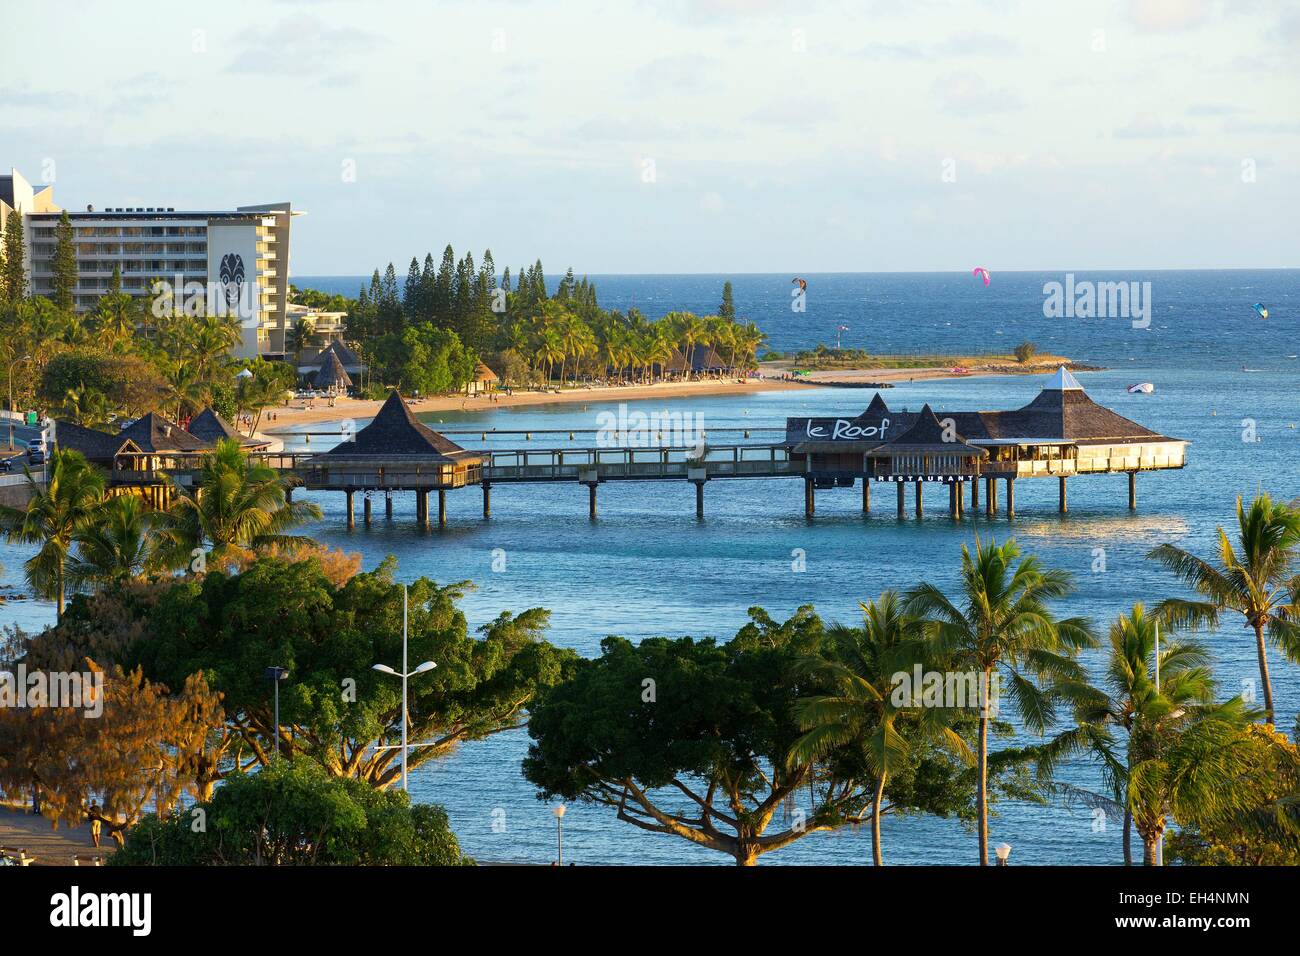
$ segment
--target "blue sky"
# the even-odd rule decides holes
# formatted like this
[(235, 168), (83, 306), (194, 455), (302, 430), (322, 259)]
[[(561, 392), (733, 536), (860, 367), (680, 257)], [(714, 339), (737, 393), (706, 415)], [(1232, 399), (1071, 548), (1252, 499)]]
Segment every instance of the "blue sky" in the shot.
[(1295, 216), (1300, 193), (1300, 11), (1281, 0), (1118, 0), (1114, 2), (723, 0), (664, 2), (339, 2), (103, 3), (47, 1), (10, 7), (0, 65), (0, 167), (15, 166), (32, 180), (52, 176), (62, 206), (157, 205), (206, 209), (289, 199), (310, 214), (296, 221), (292, 269), (298, 274), (352, 274), (430, 251), (492, 248), (499, 267), (541, 257), (550, 272), (787, 272), (969, 269), (1228, 268), (1296, 266)]

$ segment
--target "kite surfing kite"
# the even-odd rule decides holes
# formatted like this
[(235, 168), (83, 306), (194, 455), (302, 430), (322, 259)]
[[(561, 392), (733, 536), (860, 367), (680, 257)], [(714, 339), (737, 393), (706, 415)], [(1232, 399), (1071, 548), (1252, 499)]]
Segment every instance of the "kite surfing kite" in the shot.
[(988, 287), (990, 283), (990, 273), (986, 268), (980, 267), (975, 267), (972, 271), (972, 275), (981, 277), (983, 281), (984, 286)]
[(1269, 315), (1269, 309), (1263, 304), (1258, 302), (1253, 304), (1253, 308), (1262, 319), (1268, 319)]
[(802, 278), (797, 277), (792, 279), (792, 284), (797, 284), (801, 291), (806, 291), (807, 284), (806, 280)]
[(1151, 383), (1140, 383), (1131, 385), (1127, 389), (1128, 392), (1134, 394), (1152, 394), (1154, 391), (1154, 385)]

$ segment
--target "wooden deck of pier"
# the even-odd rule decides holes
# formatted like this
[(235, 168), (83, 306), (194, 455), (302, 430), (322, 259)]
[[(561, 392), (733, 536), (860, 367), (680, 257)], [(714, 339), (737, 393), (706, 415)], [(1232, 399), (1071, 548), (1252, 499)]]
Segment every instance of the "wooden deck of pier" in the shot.
[[(1015, 484), (1023, 478), (1056, 478), (1060, 513), (1068, 511), (1067, 482), (1072, 477), (1096, 474), (1126, 474), (1129, 510), (1136, 510), (1136, 476), (1139, 472), (1183, 468), (1187, 441), (1161, 436), (1094, 403), (1063, 368), (1028, 406), (1005, 412), (954, 412), (940, 419), (928, 405), (919, 412), (889, 409), (878, 393), (864, 412), (853, 419), (788, 419), (784, 441), (719, 445), (687, 447), (650, 447), (649, 435), (635, 433), (604, 436), (619, 447), (537, 447), (467, 450), (419, 422), (395, 392), (370, 424), (325, 453), (249, 453), (307, 490), (338, 491), (347, 495), (347, 526), (355, 527), (354, 495), (362, 494), (364, 522), (373, 521), (372, 497), (383, 494), (386, 518), (392, 519), (394, 492), (416, 492), (416, 518), (424, 527), (432, 524), (428, 495), (438, 492), (437, 524), (447, 524), (447, 492), (475, 485), (482, 489), (484, 518), (491, 515), (491, 490), (496, 485), (579, 483), (589, 490), (589, 517), (596, 518), (598, 486), (619, 481), (687, 481), (695, 485), (696, 517), (704, 517), (706, 482), (717, 479), (802, 479), (806, 517), (815, 516), (817, 491), (861, 486), (862, 511), (870, 512), (872, 484), (894, 484), (898, 519), (907, 517), (905, 488), (914, 486), (914, 514), (922, 516), (925, 484), (947, 486), (949, 514), (957, 521), (980, 508), (982, 483), (985, 515), (1015, 517)], [(114, 480), (194, 483), (202, 467), (202, 453), (145, 454), (121, 452), (114, 462)]]

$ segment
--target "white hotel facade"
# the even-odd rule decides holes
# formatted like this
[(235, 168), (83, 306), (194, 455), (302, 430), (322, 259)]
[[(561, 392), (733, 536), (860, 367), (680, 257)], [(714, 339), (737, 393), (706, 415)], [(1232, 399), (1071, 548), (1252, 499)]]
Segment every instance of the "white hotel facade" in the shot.
[[(290, 330), (289, 277), (290, 223), (295, 214), (288, 202), (236, 207), (232, 210), (178, 211), (171, 207), (113, 207), (68, 213), (74, 229), (78, 276), (74, 305), (79, 314), (92, 310), (109, 285), (115, 267), (120, 269), (123, 292), (154, 302), (154, 284), (160, 280), (194, 288), (213, 289), (248, 308), (248, 315), (241, 314), (242, 339), (237, 357), (285, 358)], [(56, 227), (63, 210), (54, 203), (52, 185), (34, 187), (14, 169), (8, 176), (0, 176), (0, 234), (11, 209), (22, 215), (27, 257), (25, 265), (31, 294), (50, 296)]]

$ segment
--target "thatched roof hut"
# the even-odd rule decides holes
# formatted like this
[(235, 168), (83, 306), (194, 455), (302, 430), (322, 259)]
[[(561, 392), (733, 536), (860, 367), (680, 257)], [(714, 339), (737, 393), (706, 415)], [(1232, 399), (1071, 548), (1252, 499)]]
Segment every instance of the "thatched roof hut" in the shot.
[(395, 390), (389, 396), (373, 420), (351, 439), (309, 460), (306, 481), (310, 487), (349, 489), (414, 489), (458, 487), (480, 481), (482, 456), (465, 449), (418, 421)]
[(124, 441), (129, 440), (142, 452), (153, 453), (200, 452), (210, 447), (210, 443), (199, 438), (159, 414), (151, 412), (145, 415), (119, 433), (119, 438)]
[(336, 352), (328, 350), (322, 354), (322, 362), (314, 378), (314, 383), (317, 388), (340, 392), (344, 392), (352, 387), (353, 383)]

